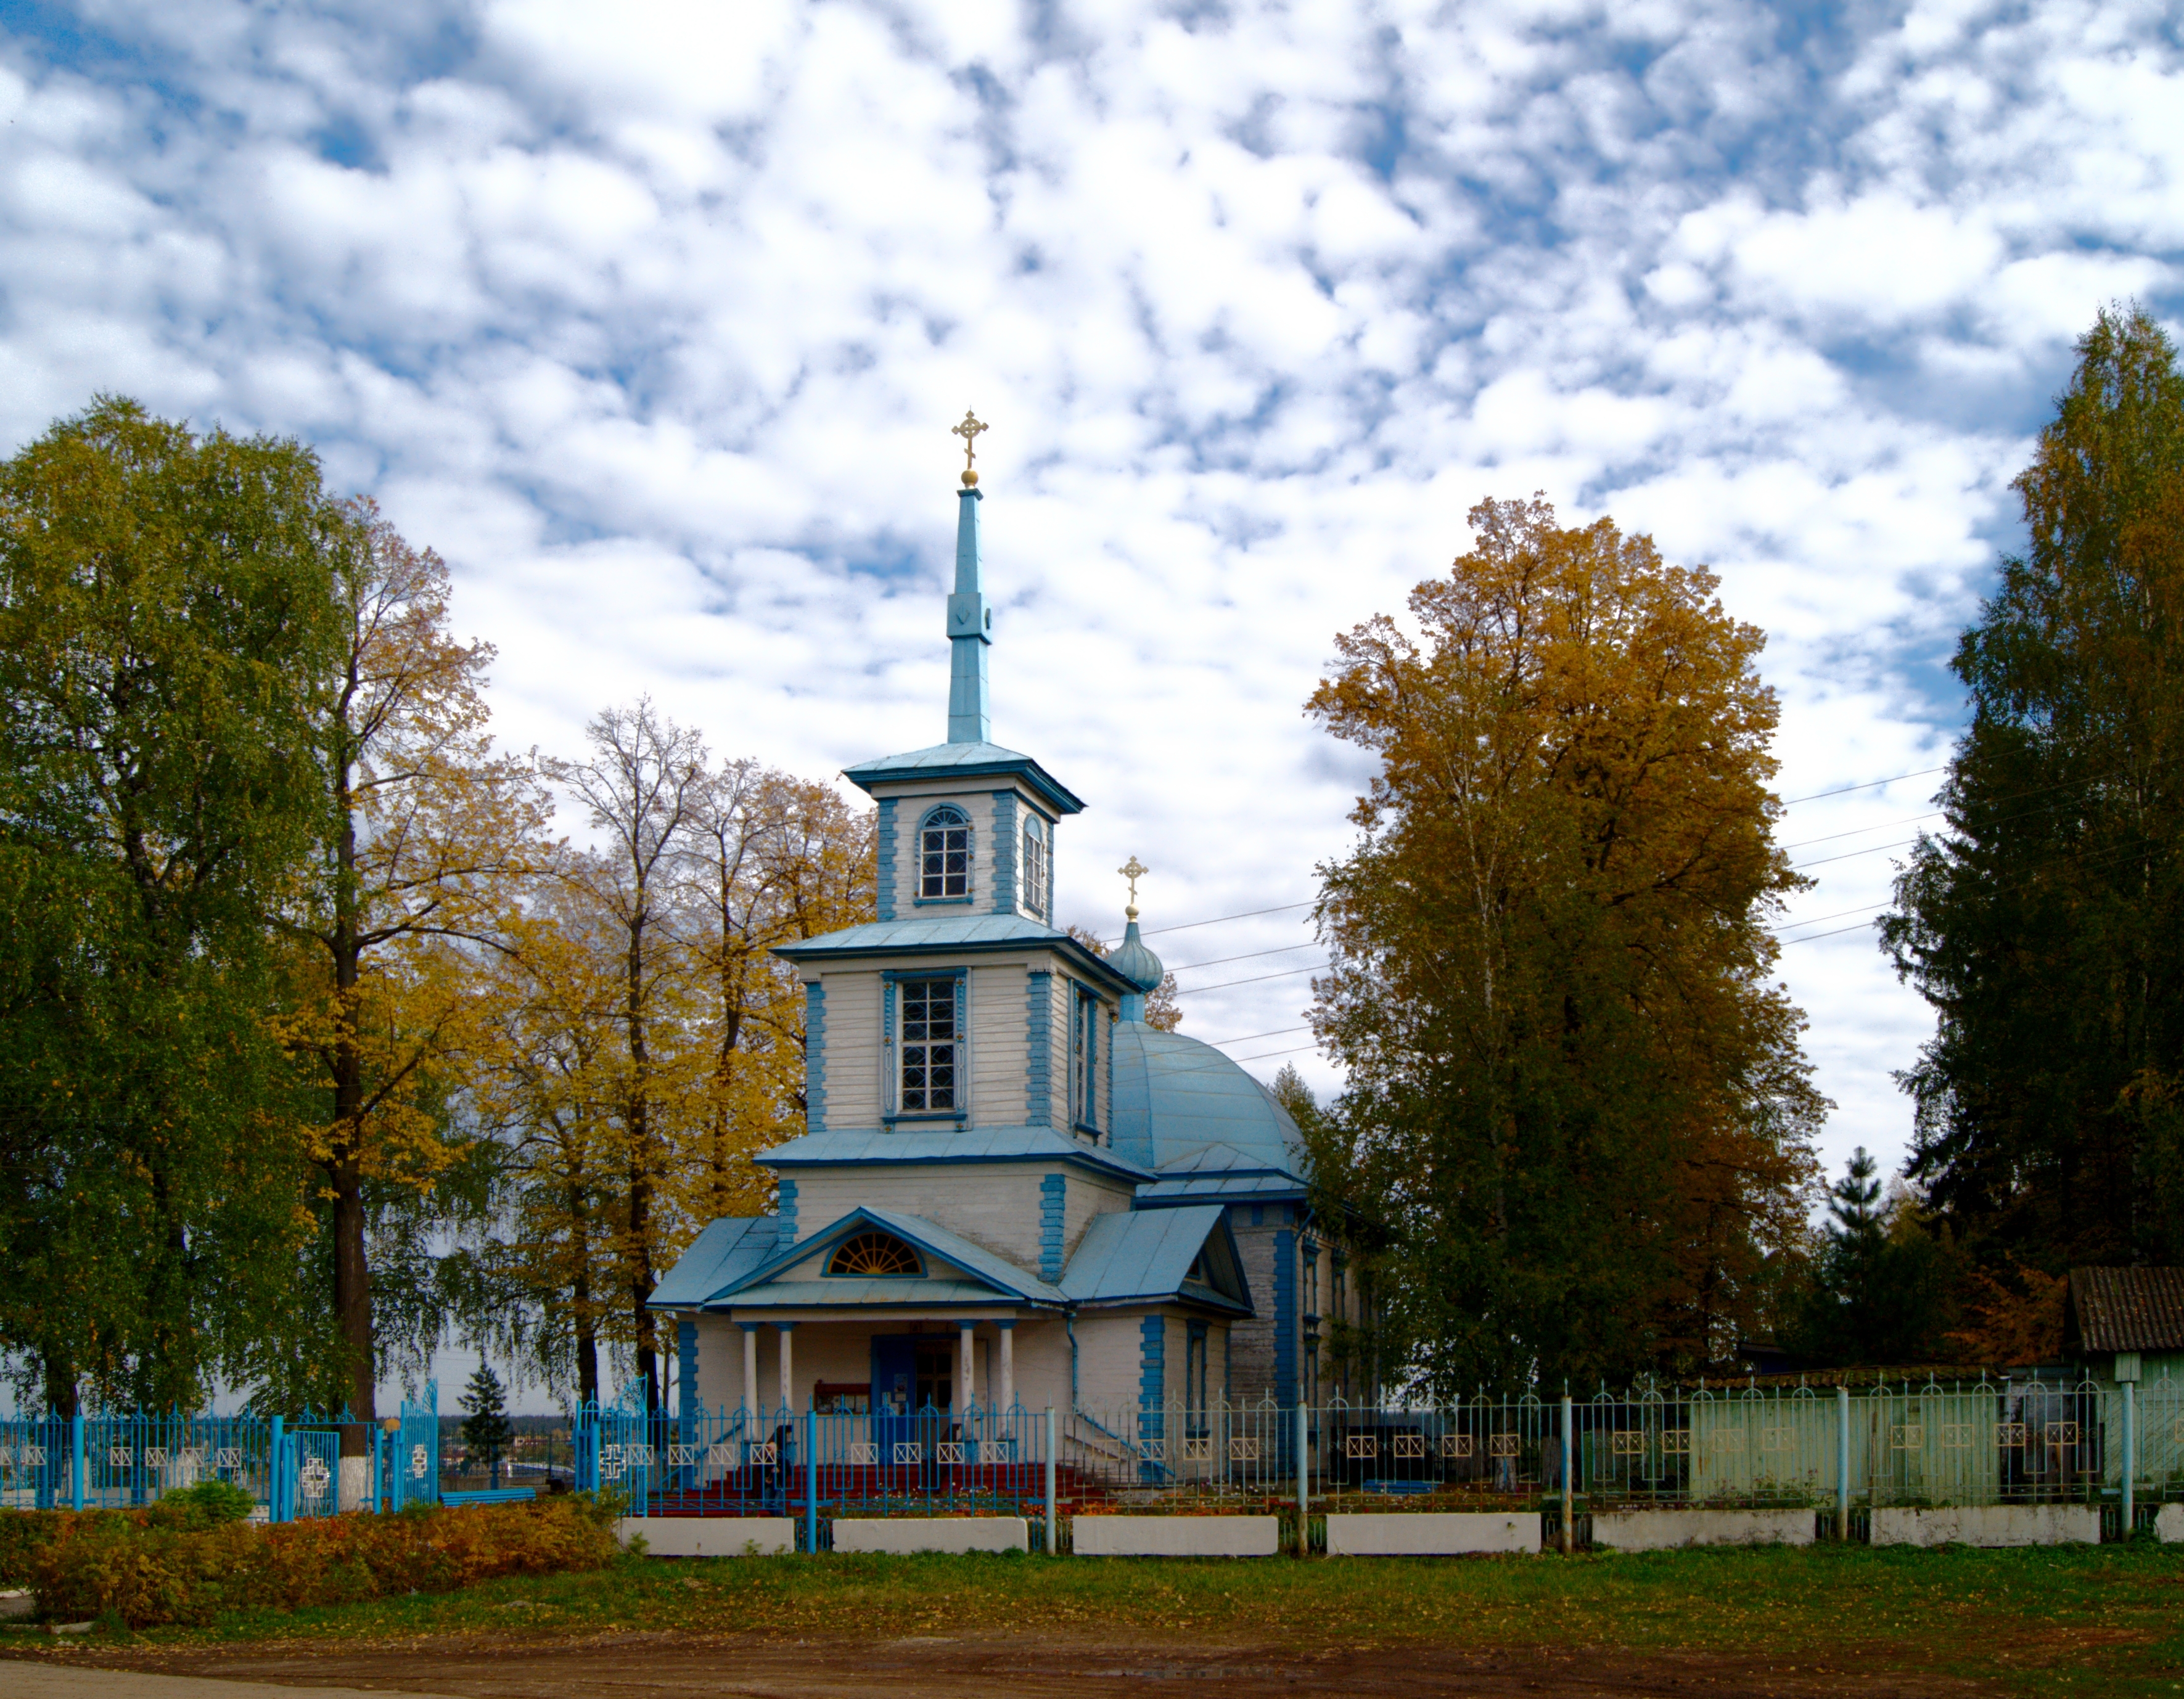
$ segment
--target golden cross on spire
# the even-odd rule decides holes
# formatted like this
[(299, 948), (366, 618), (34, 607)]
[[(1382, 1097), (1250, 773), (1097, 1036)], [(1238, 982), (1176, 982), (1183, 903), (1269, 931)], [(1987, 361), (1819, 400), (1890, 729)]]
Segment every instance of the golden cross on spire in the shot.
[(967, 460), (961, 482), (967, 487), (976, 487), (978, 476), (973, 467), (975, 458), (975, 437), (990, 428), (985, 423), (978, 421), (973, 411), (967, 409), (964, 420), (950, 432), (962, 437), (965, 440)]
[(1139, 878), (1152, 871), (1140, 863), (1134, 854), (1128, 862), (1117, 871), (1128, 879), (1129, 886), (1128, 901), (1126, 906), (1126, 917), (1134, 921), (1138, 917), (1139, 911), (1136, 905), (1136, 884)]

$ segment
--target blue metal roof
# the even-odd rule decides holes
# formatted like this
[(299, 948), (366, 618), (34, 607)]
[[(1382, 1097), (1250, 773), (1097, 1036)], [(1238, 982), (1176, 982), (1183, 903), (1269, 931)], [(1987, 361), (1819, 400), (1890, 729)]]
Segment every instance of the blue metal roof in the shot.
[[(1224, 1207), (1217, 1205), (1159, 1209), (1145, 1213), (1117, 1212), (1095, 1216), (1063, 1273), (1061, 1290), (1076, 1303), (1147, 1301), (1176, 1299), (1252, 1313), (1251, 1295)], [(1206, 1254), (1205, 1282), (1189, 1280), (1189, 1272), (1203, 1251)]]
[[(766, 1301), (744, 1294), (772, 1284), (772, 1277), (868, 1226), (878, 1226), (987, 1284), (986, 1302), (996, 1295), (1031, 1303), (1061, 1307), (1067, 1301), (1063, 1293), (1004, 1259), (922, 1217), (861, 1206), (713, 1290), (707, 1298), (710, 1303), (738, 1305)], [(940, 1290), (967, 1283), (905, 1278), (883, 1281), (823, 1279), (783, 1283), (783, 1288), (814, 1295), (773, 1301), (822, 1304), (865, 1302), (850, 1294), (869, 1285), (882, 1285), (896, 1302), (918, 1302), (913, 1286), (934, 1291), (937, 1301), (966, 1301)]]
[(1225, 1147), (1263, 1172), (1302, 1175), (1306, 1161), (1301, 1136), (1287, 1112), (1266, 1089), (1229, 1057), (1196, 1040), (1131, 1021), (1113, 1028), (1113, 1144), (1117, 1152), (1167, 1174), (1213, 1146)]
[(866, 761), (844, 770), (844, 777), (869, 792), (877, 783), (928, 777), (973, 777), (1008, 774), (1022, 777), (1029, 787), (1061, 815), (1081, 812), (1085, 805), (1046, 772), (1034, 758), (988, 742), (950, 742)]
[(671, 1307), (700, 1303), (715, 1292), (770, 1260), (775, 1250), (779, 1223), (774, 1217), (722, 1218), (709, 1223), (659, 1283), (648, 1305), (651, 1307)]
[(791, 961), (850, 956), (881, 956), (941, 953), (979, 954), (1042, 947), (1061, 954), (1081, 975), (1095, 979), (1119, 995), (1135, 992), (1136, 985), (1106, 961), (1065, 933), (1019, 914), (976, 914), (956, 911), (943, 915), (871, 922), (774, 948), (772, 953)]
[(1153, 1178), (1150, 1170), (1107, 1148), (1093, 1145), (1050, 1127), (968, 1128), (961, 1131), (831, 1131), (807, 1134), (758, 1155), (757, 1162), (776, 1168), (866, 1162), (956, 1163), (1019, 1161), (1065, 1161), (1138, 1181)]

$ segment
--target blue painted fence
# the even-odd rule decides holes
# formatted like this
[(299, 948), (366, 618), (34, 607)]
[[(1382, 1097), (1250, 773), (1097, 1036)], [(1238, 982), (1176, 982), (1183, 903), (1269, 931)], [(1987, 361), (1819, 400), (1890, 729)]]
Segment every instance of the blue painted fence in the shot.
[[(142, 1508), (164, 1495), (209, 1479), (228, 1482), (252, 1494), (267, 1520), (282, 1522), (336, 1514), (339, 1507), (342, 1429), (356, 1425), (348, 1416), (191, 1413), (176, 1411), (0, 1418), (0, 1507), (44, 1509)], [(422, 1403), (404, 1402), (398, 1416), (373, 1428), (369, 1504), (398, 1510), (406, 1501), (439, 1500), (439, 1427), (435, 1385)]]

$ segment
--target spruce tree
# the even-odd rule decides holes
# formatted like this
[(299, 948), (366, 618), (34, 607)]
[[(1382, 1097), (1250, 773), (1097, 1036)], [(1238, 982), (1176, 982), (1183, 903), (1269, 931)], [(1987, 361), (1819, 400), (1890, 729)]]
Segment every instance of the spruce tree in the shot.
[(2170, 341), (2143, 311), (2104, 310), (2079, 346), (2076, 370), (2016, 487), (2028, 546), (2002, 563), (2000, 583), (1961, 640), (1953, 666), (1970, 694), (1971, 716), (1940, 796), (1946, 827), (1921, 842), (1898, 881), (1884, 945), (1936, 1011), (1936, 1033), (1904, 1081), (1918, 1107), (1910, 1173), (1983, 1267), (2025, 1265), (2057, 1276), (2074, 1263), (2184, 1260), (2184, 386)]
[(500, 1484), (501, 1460), (513, 1437), (514, 1429), (506, 1414), (504, 1388), (490, 1365), (482, 1362), (466, 1384), (460, 1406), (467, 1413), (460, 1430), (466, 1450), (472, 1458), (482, 1455), (487, 1458), (491, 1486), (497, 1490)]

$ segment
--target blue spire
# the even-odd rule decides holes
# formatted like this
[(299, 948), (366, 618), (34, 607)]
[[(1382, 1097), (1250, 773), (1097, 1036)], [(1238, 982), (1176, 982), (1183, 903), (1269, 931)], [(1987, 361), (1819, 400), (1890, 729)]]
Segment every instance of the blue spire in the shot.
[(965, 487), (959, 492), (959, 517), (954, 593), (948, 598), (947, 626), (952, 649), (948, 740), (950, 744), (990, 742), (987, 663), (991, 616), (983, 593), (978, 510), (982, 494), (974, 486), (975, 472), (965, 472)]

